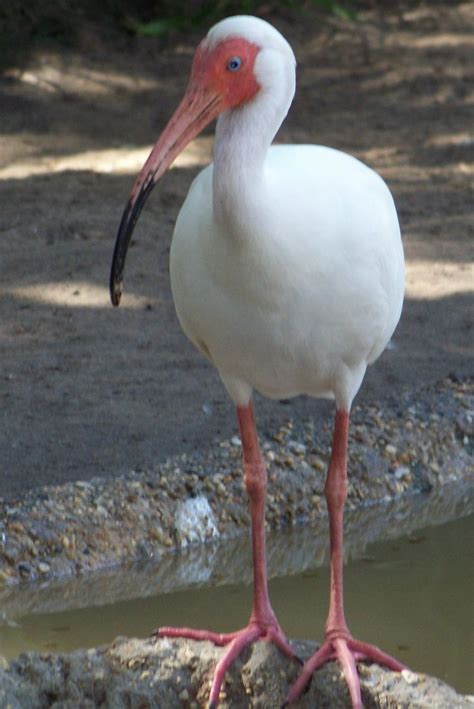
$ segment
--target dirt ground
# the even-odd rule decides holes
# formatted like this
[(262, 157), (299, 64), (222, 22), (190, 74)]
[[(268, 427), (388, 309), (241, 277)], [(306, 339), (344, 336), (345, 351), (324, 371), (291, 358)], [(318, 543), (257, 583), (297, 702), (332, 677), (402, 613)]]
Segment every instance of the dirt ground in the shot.
[[(0, 77), (0, 233), (0, 453), (1, 495), (8, 498), (34, 486), (146, 468), (171, 454), (188, 451), (235, 432), (233, 408), (215, 372), (182, 335), (173, 308), (168, 275), (168, 255), (174, 220), (193, 177), (211, 156), (212, 130), (193, 143), (155, 190), (139, 222), (128, 259), (122, 308), (114, 310), (108, 301), (108, 276), (116, 229), (132, 183), (150, 148), (183, 93), (194, 47), (202, 35), (176, 35), (169, 41), (123, 39), (112, 46), (91, 30), (76, 50), (52, 49), (35, 52), (22, 66), (11, 67)], [(277, 138), (282, 142), (327, 144), (356, 155), (381, 173), (393, 191), (400, 215), (407, 260), (407, 289), (403, 316), (391, 347), (367, 375), (358, 402), (396, 400), (401, 390), (429, 386), (450, 373), (462, 378), (472, 372), (473, 220), (472, 216), (474, 87), (474, 3), (396, 2), (390, 11), (364, 11), (354, 24), (313, 11), (267, 16), (291, 42), (298, 60), (298, 89), (292, 109)], [(259, 427), (268, 430), (289, 416), (329, 416), (332, 405), (302, 397), (285, 403), (257, 399)]]

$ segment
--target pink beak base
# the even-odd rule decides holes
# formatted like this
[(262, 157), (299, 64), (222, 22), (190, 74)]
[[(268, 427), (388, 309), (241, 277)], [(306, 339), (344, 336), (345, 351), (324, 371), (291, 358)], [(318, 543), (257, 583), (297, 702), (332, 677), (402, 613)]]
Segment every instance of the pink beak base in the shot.
[(191, 82), (183, 99), (154, 146), (135, 183), (120, 223), (116, 239), (110, 275), (110, 295), (113, 306), (118, 306), (121, 300), (125, 262), (132, 234), (143, 207), (154, 186), (179, 154), (193, 138), (221, 112), (222, 108), (219, 95)]

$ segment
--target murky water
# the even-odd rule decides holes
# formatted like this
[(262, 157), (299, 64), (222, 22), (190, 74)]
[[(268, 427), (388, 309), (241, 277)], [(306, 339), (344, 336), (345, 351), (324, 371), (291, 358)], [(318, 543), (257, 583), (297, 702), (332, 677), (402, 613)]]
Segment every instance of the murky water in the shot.
[[(474, 515), (470, 515), (438, 526), (427, 527), (399, 538), (370, 544), (360, 553), (360, 558), (348, 562), (345, 572), (346, 612), (354, 636), (378, 644), (415, 670), (437, 675), (464, 693), (474, 693), (474, 569)], [(199, 587), (97, 606), (54, 612), (36, 612), (21, 616), (11, 613), (0, 625), (0, 653), (10, 657), (29, 649), (57, 651), (90, 646), (108, 642), (118, 635), (145, 636), (154, 628), (163, 624), (187, 625), (224, 631), (236, 629), (245, 624), (249, 613), (251, 593), (250, 585), (233, 583), (209, 588)], [(328, 603), (328, 570), (325, 566), (270, 580), (270, 592), (275, 610), (284, 629), (290, 637), (321, 639)], [(300, 539), (314, 535), (313, 530), (298, 530), (279, 535), (278, 547), (284, 538), (300, 548), (306, 543)], [(140, 576), (136, 571), (136, 580), (140, 590)], [(275, 546), (269, 543), (270, 557)], [(112, 589), (112, 576), (108, 588)], [(134, 577), (133, 567), (129, 573)]]

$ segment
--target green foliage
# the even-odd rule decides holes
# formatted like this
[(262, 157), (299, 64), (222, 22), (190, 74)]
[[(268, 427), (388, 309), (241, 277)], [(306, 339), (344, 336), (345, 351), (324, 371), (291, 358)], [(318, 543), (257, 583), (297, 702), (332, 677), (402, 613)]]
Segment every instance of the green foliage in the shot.
[(312, 3), (340, 18), (345, 20), (354, 21), (357, 19), (357, 13), (354, 7), (354, 3), (344, 3), (344, 4), (330, 0), (312, 0)]
[(177, 16), (175, 17), (158, 19), (147, 22), (141, 22), (128, 19), (125, 24), (138, 36), (147, 37), (164, 37), (172, 30), (182, 28), (185, 24), (185, 18)]
[[(156, 6), (163, 13), (148, 20), (127, 19), (127, 27), (138, 36), (149, 37), (165, 37), (170, 31), (175, 29), (184, 30), (194, 27), (209, 24), (231, 14), (257, 14), (262, 3), (257, 0), (216, 0), (209, 2), (204, 1), (186, 2), (174, 2), (171, 7), (166, 2), (157, 2)], [(277, 12), (279, 6), (302, 11), (309, 4), (317, 6), (323, 10), (345, 20), (354, 20), (358, 17), (354, 7), (354, 0), (347, 0), (343, 3), (332, 0), (280, 0), (273, 3), (273, 8)]]

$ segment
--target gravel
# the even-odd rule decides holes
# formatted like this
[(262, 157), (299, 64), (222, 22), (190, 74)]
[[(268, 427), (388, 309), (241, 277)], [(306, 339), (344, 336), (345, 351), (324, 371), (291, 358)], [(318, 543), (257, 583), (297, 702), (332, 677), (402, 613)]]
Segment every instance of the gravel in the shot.
[[(173, 550), (210, 541), (231, 539), (248, 532), (249, 518), (241, 471), (241, 445), (238, 436), (217, 443), (210, 449), (172, 458), (150, 470), (138, 471), (111, 480), (98, 478), (36, 489), (8, 503), (0, 498), (0, 587), (56, 579), (65, 579), (89, 572), (107, 569), (139, 560), (157, 559)], [(405, 394), (382, 410), (379, 406), (354, 407), (349, 445), (350, 467), (347, 509), (351, 510), (399, 498), (417, 492), (431, 492), (455, 481), (473, 479), (474, 385), (472, 381), (449, 378), (436, 387)], [(289, 420), (279, 429), (261, 438), (262, 446), (268, 465), (269, 481), (266, 519), (268, 528), (277, 529), (303, 524), (315, 525), (326, 512), (323, 490), (330, 449), (332, 421)]]

